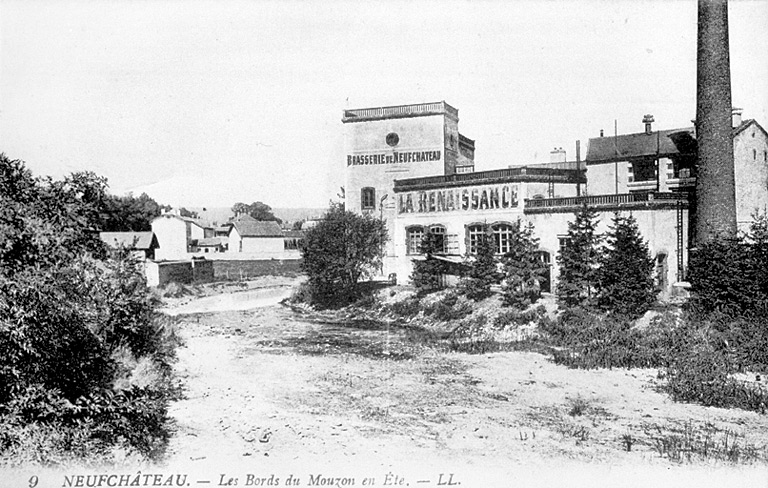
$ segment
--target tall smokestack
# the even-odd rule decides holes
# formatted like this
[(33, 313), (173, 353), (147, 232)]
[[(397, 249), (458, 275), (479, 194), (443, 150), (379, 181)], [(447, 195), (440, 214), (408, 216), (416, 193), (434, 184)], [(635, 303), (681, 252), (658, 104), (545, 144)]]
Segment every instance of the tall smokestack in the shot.
[(698, 0), (697, 90), (696, 130), (698, 145), (698, 166), (696, 190), (695, 242), (702, 243), (717, 237), (734, 237), (737, 231), (736, 218), (734, 165), (731, 125), (731, 90), (730, 75), (727, 0)]

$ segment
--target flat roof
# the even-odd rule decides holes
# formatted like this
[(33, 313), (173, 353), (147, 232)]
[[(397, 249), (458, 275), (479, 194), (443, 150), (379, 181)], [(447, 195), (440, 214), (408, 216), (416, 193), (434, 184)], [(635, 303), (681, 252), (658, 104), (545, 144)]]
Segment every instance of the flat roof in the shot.
[(586, 183), (585, 171), (578, 169), (570, 169), (531, 167), (522, 166), (517, 167), (483, 171), (470, 173), (461, 173), (446, 175), (423, 177), (395, 180), (394, 185), (395, 192), (479, 185), (514, 182), (526, 182)]
[(343, 112), (342, 122), (345, 123), (400, 118), (405, 118), (436, 115), (448, 115), (458, 119), (458, 110), (444, 101), (438, 102), (379, 107), (352, 109), (345, 109)]

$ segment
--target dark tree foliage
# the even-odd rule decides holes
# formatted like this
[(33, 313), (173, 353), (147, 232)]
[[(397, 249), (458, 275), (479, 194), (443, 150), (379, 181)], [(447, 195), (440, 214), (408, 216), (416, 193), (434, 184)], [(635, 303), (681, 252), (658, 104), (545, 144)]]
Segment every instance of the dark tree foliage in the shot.
[(567, 244), (560, 249), (557, 258), (560, 269), (556, 291), (558, 304), (562, 307), (591, 306), (594, 297), (598, 264), (598, 247), (602, 237), (596, 232), (597, 224), (597, 213), (585, 204), (576, 212), (574, 221), (568, 223)]
[(654, 262), (650, 256), (648, 246), (643, 240), (634, 217), (630, 216), (624, 217), (617, 213), (613, 218), (612, 223), (606, 235), (606, 241), (598, 256), (599, 267), (596, 277), (596, 305), (598, 309), (632, 318), (642, 316), (654, 302), (656, 294), (653, 278)]
[(276, 221), (279, 225), (283, 221), (274, 215), (270, 206), (259, 201), (247, 205), (241, 202), (235, 203), (231, 209), (235, 217), (242, 215), (248, 215), (256, 220), (265, 221)]
[(339, 205), (332, 205), (321, 221), (306, 233), (302, 250), (303, 261), (302, 268), (308, 275), (309, 299), (313, 304), (323, 308), (342, 306), (360, 298), (363, 291), (358, 284), (359, 279), (380, 264), (384, 245), (387, 239), (385, 223), (379, 219), (346, 211)]
[(100, 213), (100, 227), (102, 231), (113, 232), (133, 231), (138, 232), (151, 230), (151, 221), (162, 214), (162, 210), (171, 208), (159, 204), (145, 193), (137, 197), (130, 194), (122, 196), (107, 195), (104, 200), (102, 209)]
[[(76, 173), (60, 181), (44, 178), (34, 178), (21, 161), (11, 160), (0, 153), (0, 386), (0, 426), (38, 421), (66, 401), (77, 404), (68, 417), (58, 417), (67, 429), (80, 429), (79, 443), (90, 436), (85, 431), (101, 415), (91, 408), (105, 398), (116, 398), (112, 389), (119, 367), (112, 354), (123, 346), (135, 357), (168, 354), (158, 339), (158, 327), (142, 270), (124, 249), (110, 255), (98, 236), (98, 228), (106, 195), (106, 180), (91, 173)], [(109, 430), (119, 424), (130, 430), (133, 422), (145, 422), (150, 418), (126, 406), (125, 416), (113, 412), (103, 428)], [(0, 431), (0, 452), (12, 443), (13, 431)], [(145, 406), (158, 415), (155, 419), (165, 419), (165, 405)], [(140, 393), (135, 400), (141, 402)]]
[(504, 273), (504, 280), (502, 284), (502, 299), (504, 305), (524, 309), (536, 302), (541, 296), (541, 288), (540, 284), (547, 269), (538, 254), (539, 244), (539, 239), (534, 236), (534, 226), (530, 223), (523, 226), (519, 218), (512, 226), (512, 234), (510, 238), (510, 250), (503, 256), (502, 261)]
[(181, 217), (186, 217), (194, 219), (198, 219), (199, 215), (196, 211), (192, 211), (185, 208), (186, 207), (182, 207), (179, 209), (179, 213)]
[(481, 233), (478, 237), (475, 255), (468, 258), (465, 262), (467, 269), (459, 284), (459, 291), (472, 300), (476, 301), (480, 301), (491, 296), (491, 289), (492, 285), (499, 283), (501, 278), (497, 270), (497, 260), (495, 254), (496, 249), (494, 241), (490, 235), (486, 225), (485, 232)]
[(411, 276), (411, 280), (414, 286), (421, 292), (429, 292), (438, 290), (444, 287), (442, 277), (446, 271), (446, 267), (444, 262), (434, 258), (435, 254), (443, 253), (444, 249), (444, 235), (432, 233), (427, 229), (423, 237), (419, 247), (419, 252), (424, 255), (424, 259), (416, 259), (412, 260), (413, 266), (413, 271)]

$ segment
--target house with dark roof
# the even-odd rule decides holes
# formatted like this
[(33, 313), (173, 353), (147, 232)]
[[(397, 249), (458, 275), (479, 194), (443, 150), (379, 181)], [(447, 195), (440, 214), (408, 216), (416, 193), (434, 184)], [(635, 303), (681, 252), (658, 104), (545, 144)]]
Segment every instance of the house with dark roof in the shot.
[[(658, 192), (684, 192), (691, 195), (695, 192), (697, 149), (695, 129), (691, 127), (668, 130), (652, 130), (653, 117), (647, 114), (643, 120), (645, 127), (644, 132), (597, 137), (589, 140), (586, 159), (587, 175), (587, 194), (595, 195)], [(768, 135), (763, 127), (753, 119), (742, 120), (740, 109), (734, 109), (732, 122), (736, 187), (737, 219), (741, 227), (748, 225), (754, 213), (768, 211)]]
[(111, 248), (118, 248), (122, 247), (131, 251), (136, 258), (143, 259), (154, 259), (155, 251), (159, 246), (157, 238), (153, 232), (148, 231), (146, 232), (101, 232), (99, 235), (101, 240)]
[(274, 221), (260, 221), (243, 219), (233, 221), (228, 237), (230, 253), (244, 253), (262, 255), (281, 255), (284, 250), (284, 237), (283, 232), (278, 223)]

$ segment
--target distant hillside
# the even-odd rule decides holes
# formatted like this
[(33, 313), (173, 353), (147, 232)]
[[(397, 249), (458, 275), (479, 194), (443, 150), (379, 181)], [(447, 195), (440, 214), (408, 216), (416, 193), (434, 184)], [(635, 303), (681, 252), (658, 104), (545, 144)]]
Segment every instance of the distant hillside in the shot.
[[(328, 208), (273, 208), (273, 212), (275, 216), (286, 222), (294, 222), (300, 220), (306, 220), (321, 217)], [(231, 207), (186, 207), (188, 210), (197, 212), (201, 219), (211, 224), (215, 223), (219, 225), (226, 223), (232, 215)]]

